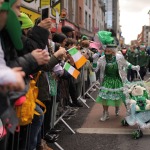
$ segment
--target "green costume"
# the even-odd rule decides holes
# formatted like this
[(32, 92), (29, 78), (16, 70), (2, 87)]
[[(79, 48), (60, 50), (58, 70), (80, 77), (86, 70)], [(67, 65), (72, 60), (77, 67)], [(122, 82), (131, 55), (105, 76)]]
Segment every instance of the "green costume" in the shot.
[(120, 106), (122, 102), (122, 100), (124, 100), (123, 88), (123, 84), (118, 71), (118, 65), (116, 59), (116, 57), (114, 57), (111, 61), (107, 61), (106, 64), (105, 71), (104, 75), (105, 74), (103, 82), (101, 87), (100, 92), (96, 100), (97, 103), (100, 103), (105, 106)]
[(135, 52), (130, 51), (132, 50), (128, 50), (125, 58), (127, 58), (125, 59), (133, 65), (137, 65), (137, 53)]
[(148, 54), (144, 51), (139, 51), (138, 56), (137, 60), (138, 58), (138, 63), (137, 64), (141, 67), (147, 67), (149, 62), (149, 58)]

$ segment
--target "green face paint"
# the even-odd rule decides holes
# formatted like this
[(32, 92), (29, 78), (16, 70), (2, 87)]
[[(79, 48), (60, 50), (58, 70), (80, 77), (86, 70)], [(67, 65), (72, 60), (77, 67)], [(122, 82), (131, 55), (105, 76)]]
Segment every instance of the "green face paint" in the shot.
[(111, 54), (105, 54), (106, 61), (107, 60), (111, 60), (113, 55)]

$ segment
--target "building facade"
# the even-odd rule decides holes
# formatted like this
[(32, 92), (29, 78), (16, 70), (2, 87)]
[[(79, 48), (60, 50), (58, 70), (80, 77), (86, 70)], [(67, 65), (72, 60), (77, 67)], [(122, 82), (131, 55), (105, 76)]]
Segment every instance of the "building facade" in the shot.
[[(61, 27), (65, 25), (68, 25), (75, 29), (75, 34), (76, 38), (80, 38), (83, 34), (84, 35), (88, 36), (91, 40), (94, 36), (94, 34), (101, 30), (112, 29), (116, 32), (117, 32), (118, 28), (119, 17), (118, 12), (118, 0), (50, 0), (48, 5), (50, 5), (50, 16), (52, 20), (52, 28), (51, 32), (61, 32)], [(39, 8), (40, 2), (42, 5), (43, 0), (38, 0), (31, 3), (38, 4), (37, 8), (32, 11), (38, 12), (37, 17), (41, 16), (41, 13), (38, 8)], [(28, 9), (28, 4), (26, 1), (25, 5), (26, 3), (25, 8)]]
[(119, 34), (120, 36), (120, 15), (119, 4), (119, 0), (104, 0), (106, 12), (105, 16), (106, 28), (106, 29), (111, 30), (113, 30), (117, 37), (118, 37)]
[(144, 42), (147, 46), (148, 44), (148, 37), (150, 30), (150, 26), (143, 26), (143, 44)]
[(148, 47), (150, 47), (150, 31), (148, 34)]
[(93, 3), (93, 19), (92, 17), (93, 21), (92, 20), (93, 24), (93, 29), (94, 33), (95, 33), (101, 30), (104, 30), (105, 24), (105, 6), (103, 1), (101, 0), (94, 0)]
[(144, 26), (143, 25), (142, 30), (140, 34), (138, 34), (137, 38), (138, 44), (143, 44), (148, 45), (149, 41), (149, 38), (150, 26)]
[[(66, 22), (66, 20), (74, 25), (79, 28), (79, 30), (80, 36), (85, 35), (89, 37), (89, 38), (93, 38), (94, 37), (94, 33), (98, 32), (100, 30), (104, 30), (105, 24), (105, 18), (104, 20), (105, 12), (105, 7), (103, 1), (104, 0), (61, 0), (61, 3), (62, 9), (65, 9), (67, 13), (67, 16), (64, 21), (63, 19), (62, 22)], [(65, 23), (62, 24), (65, 25)]]

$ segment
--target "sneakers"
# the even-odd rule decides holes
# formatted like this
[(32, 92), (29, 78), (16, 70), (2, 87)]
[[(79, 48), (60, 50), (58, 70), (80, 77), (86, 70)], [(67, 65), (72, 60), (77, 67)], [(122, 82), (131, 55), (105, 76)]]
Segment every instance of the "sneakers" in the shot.
[(115, 107), (115, 112), (116, 116), (119, 116), (119, 109), (120, 111), (119, 107)]
[(104, 111), (102, 117), (101, 116), (100, 121), (105, 121), (109, 119), (109, 115), (108, 111)]

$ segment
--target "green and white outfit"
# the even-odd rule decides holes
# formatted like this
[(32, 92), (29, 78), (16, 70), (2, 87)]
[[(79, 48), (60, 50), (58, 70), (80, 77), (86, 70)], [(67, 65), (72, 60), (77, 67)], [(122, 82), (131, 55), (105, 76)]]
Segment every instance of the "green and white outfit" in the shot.
[(121, 54), (116, 54), (116, 57), (112, 57), (114, 58), (110, 61), (106, 60), (105, 56), (102, 56), (98, 61), (97, 71), (99, 68), (100, 70), (100, 91), (98, 96), (96, 100), (97, 103), (100, 103), (105, 106), (113, 106), (117, 107), (121, 105), (123, 101), (124, 102), (125, 102), (125, 98), (127, 98), (127, 94), (125, 91), (127, 90), (124, 88), (124, 84), (128, 82), (127, 77), (126, 69), (129, 68), (135, 69), (133, 68), (136, 66), (132, 66), (129, 62), (127, 62)]

